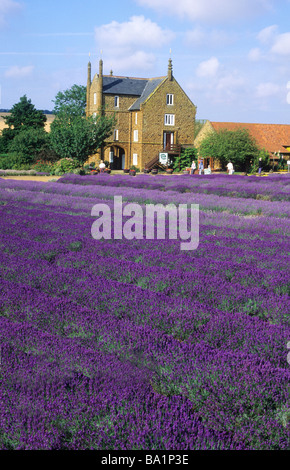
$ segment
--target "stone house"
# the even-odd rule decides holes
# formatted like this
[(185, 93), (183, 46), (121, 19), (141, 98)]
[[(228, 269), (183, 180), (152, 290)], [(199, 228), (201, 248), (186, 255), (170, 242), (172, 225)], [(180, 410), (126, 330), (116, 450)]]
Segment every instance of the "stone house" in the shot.
[(91, 80), (91, 63), (88, 64), (87, 91), (87, 97), (86, 112), (87, 116), (103, 113), (107, 115), (115, 114), (117, 123), (112, 135), (98, 153), (90, 158), (90, 162), (101, 159), (109, 161), (112, 169), (124, 169), (134, 165), (140, 169), (152, 166), (159, 161), (159, 152), (167, 152), (170, 160), (179, 154), (181, 147), (194, 147), (194, 135), (196, 107), (189, 98), (175, 79), (172, 72), (172, 62), (169, 58), (167, 76), (155, 78), (136, 78), (121, 76), (115, 76), (111, 70), (110, 75), (103, 75), (103, 61), (99, 60), (99, 72)]
[[(259, 148), (268, 151), (270, 155), (270, 161), (274, 168), (281, 157), (288, 160), (290, 156), (290, 149), (289, 145), (290, 141), (290, 125), (286, 124), (270, 124), (248, 123), (226, 122), (215, 122), (207, 120), (201, 128), (194, 141), (194, 146), (198, 149), (202, 141), (208, 134), (226, 129), (233, 131), (240, 129), (247, 129), (256, 142)], [(220, 167), (219, 161), (212, 155), (206, 159), (206, 164), (210, 163), (213, 169), (219, 169)]]

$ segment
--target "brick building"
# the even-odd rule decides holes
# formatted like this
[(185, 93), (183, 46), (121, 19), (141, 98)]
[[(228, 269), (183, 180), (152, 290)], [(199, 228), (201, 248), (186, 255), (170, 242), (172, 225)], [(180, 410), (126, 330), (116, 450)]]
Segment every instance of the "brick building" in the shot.
[(132, 164), (141, 169), (148, 166), (151, 161), (158, 158), (159, 152), (167, 151), (172, 159), (179, 153), (181, 147), (192, 147), (194, 143), (194, 133), (196, 108), (173, 76), (171, 59), (169, 59), (167, 75), (162, 77), (154, 78), (135, 78), (113, 75), (112, 70), (110, 75), (103, 75), (103, 61), (99, 60), (99, 72), (91, 80), (91, 63), (88, 64), (87, 91), (87, 99), (86, 112), (87, 116), (100, 113), (108, 115), (115, 114), (117, 122), (112, 136), (106, 141), (104, 146), (97, 155), (91, 157), (89, 161), (96, 161), (101, 158), (110, 162), (111, 168), (116, 169), (129, 168)]
[[(286, 124), (270, 124), (248, 123), (226, 122), (215, 122), (207, 120), (196, 137), (193, 145), (198, 149), (203, 139), (208, 135), (212, 133), (227, 129), (231, 131), (235, 131), (239, 129), (246, 129), (254, 140), (260, 149), (264, 149), (269, 152), (270, 157), (270, 161), (273, 167), (276, 165), (281, 157), (288, 160), (290, 156), (290, 125)], [(206, 164), (210, 162), (212, 168), (217, 169), (221, 166), (219, 162), (213, 155), (206, 159)]]

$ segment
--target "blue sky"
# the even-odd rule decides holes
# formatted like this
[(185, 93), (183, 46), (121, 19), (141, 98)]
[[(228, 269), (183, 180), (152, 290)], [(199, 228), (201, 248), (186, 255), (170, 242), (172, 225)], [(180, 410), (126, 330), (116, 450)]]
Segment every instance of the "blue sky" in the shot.
[(38, 109), (52, 109), (55, 95), (76, 83), (86, 85), (88, 60), (90, 55), (93, 75), (98, 72), (98, 62), (102, 54), (105, 75), (112, 69), (114, 74), (148, 78), (166, 75), (170, 54), (173, 62), (173, 75), (197, 107), (197, 118), (215, 121), (227, 121), (290, 124), (290, 0), (65, 0), (0, 0), (0, 75), (1, 97), (0, 108), (9, 108), (25, 94)]

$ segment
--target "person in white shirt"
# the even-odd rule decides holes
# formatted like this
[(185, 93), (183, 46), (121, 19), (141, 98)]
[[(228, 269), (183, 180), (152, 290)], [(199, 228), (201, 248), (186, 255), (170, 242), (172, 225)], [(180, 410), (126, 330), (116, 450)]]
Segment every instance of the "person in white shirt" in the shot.
[(104, 162), (103, 161), (102, 159), (99, 165), (100, 172), (103, 172), (106, 166)]
[(290, 159), (288, 160), (287, 160), (288, 174), (290, 171)]
[(227, 165), (227, 170), (228, 168), (229, 175), (232, 175), (234, 171), (233, 165), (230, 161)]
[(196, 165), (195, 161), (192, 161), (191, 170), (191, 174), (194, 174), (195, 168), (196, 170)]

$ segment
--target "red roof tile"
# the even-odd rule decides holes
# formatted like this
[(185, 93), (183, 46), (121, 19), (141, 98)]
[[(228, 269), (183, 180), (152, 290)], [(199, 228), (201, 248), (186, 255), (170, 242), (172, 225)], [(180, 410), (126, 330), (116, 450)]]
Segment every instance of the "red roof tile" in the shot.
[(256, 124), (246, 123), (224, 122), (210, 122), (216, 132), (223, 129), (234, 130), (241, 129), (248, 129), (251, 136), (255, 139), (257, 143), (260, 148), (264, 148), (268, 151), (272, 153), (281, 151), (282, 154), (286, 147), (290, 147), (290, 125), (281, 124)]

